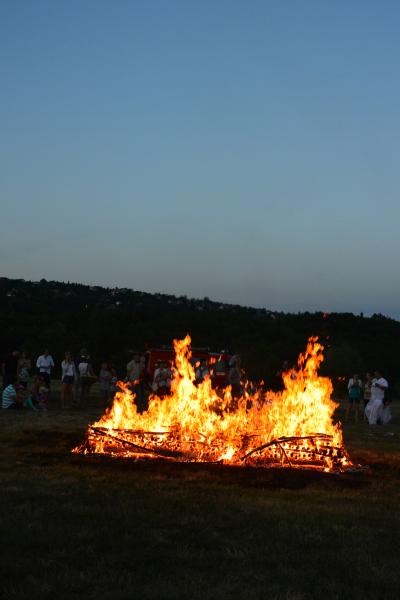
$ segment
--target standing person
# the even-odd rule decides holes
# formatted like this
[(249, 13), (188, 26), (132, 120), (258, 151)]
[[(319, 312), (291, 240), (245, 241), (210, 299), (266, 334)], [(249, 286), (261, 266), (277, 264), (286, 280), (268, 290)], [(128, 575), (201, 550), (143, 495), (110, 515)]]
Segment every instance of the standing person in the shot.
[[(374, 371), (374, 378), (371, 385), (371, 398), (365, 409), (366, 416), (370, 425), (376, 425), (381, 419), (382, 414), (384, 410), (384, 401), (385, 393), (389, 386), (388, 381), (384, 378), (379, 370)], [(387, 416), (385, 422), (388, 422)]]
[(96, 378), (90, 360), (90, 356), (82, 356), (78, 365), (78, 370), (79, 374), (80, 384), (79, 405), (83, 408), (85, 406), (88, 398), (91, 386), (95, 382)]
[(365, 380), (363, 388), (363, 400), (364, 418), (366, 419), (365, 413), (365, 409), (371, 398), (371, 394), (372, 378), (371, 374), (368, 371), (365, 376)]
[(38, 357), (36, 364), (37, 369), (39, 370), (39, 374), (43, 377), (47, 388), (50, 389), (51, 373), (54, 366), (54, 362), (52, 357), (49, 353), (48, 349), (45, 349), (43, 354)]
[(206, 377), (210, 377), (210, 369), (208, 363), (206, 359), (203, 359), (199, 365), (195, 372), (196, 383), (200, 383), (204, 381)]
[(17, 378), (18, 370), (19, 351), (14, 351), (6, 355), (3, 361), (2, 366), (3, 385), (3, 389), (4, 389), (14, 382)]
[(146, 368), (146, 361), (144, 356), (141, 356), (139, 362), (139, 378), (138, 383), (136, 389), (136, 402), (138, 409), (139, 413), (145, 412), (148, 408), (148, 374)]
[(278, 370), (275, 374), (275, 378), (274, 391), (281, 391), (283, 390), (285, 386), (284, 384), (283, 375), (290, 370), (290, 365), (288, 360), (284, 360), (281, 367)]
[(118, 385), (117, 387), (118, 379), (118, 378), (114, 369), (112, 369), (113, 376), (112, 377), (110, 383), (110, 400), (112, 400), (113, 402), (114, 397), (118, 390)]
[(201, 371), (201, 361), (197, 361), (194, 365), (195, 371), (195, 379), (194, 383), (197, 385), (202, 382)]
[(353, 408), (354, 412), (354, 419), (357, 423), (359, 419), (359, 410), (360, 402), (362, 397), (363, 389), (361, 380), (358, 375), (359, 374), (354, 374), (352, 378), (350, 378), (347, 386), (348, 390), (348, 403), (346, 411), (346, 421), (348, 421), (350, 412)]
[(141, 368), (140, 356), (138, 354), (134, 354), (132, 360), (130, 360), (127, 364), (127, 379), (131, 384), (131, 385), (138, 381), (139, 381), (140, 374)]
[(132, 359), (127, 365), (127, 380), (130, 384), (132, 390), (135, 395), (135, 403), (137, 406), (139, 412), (143, 412), (145, 405), (144, 389), (143, 378), (143, 362), (142, 362), (139, 354), (134, 354)]
[(384, 394), (384, 398), (382, 404), (382, 405), (379, 416), (378, 423), (385, 425), (389, 423), (392, 417), (390, 406), (391, 402), (390, 391), (389, 387), (385, 390)]
[(75, 392), (76, 370), (75, 364), (71, 356), (71, 352), (66, 352), (65, 357), (61, 364), (62, 375), (61, 378), (62, 383), (61, 396), (61, 408), (66, 408), (65, 402), (66, 396), (70, 397), (73, 405), (75, 402)]
[(105, 405), (109, 404), (111, 396), (111, 381), (113, 377), (113, 373), (112, 370), (107, 362), (102, 362), (99, 374), (99, 379), (101, 396), (102, 400)]
[(232, 391), (232, 398), (237, 398), (241, 396), (242, 391), (240, 379), (241, 379), (241, 358), (240, 354), (236, 354), (232, 356), (229, 362), (228, 383), (231, 387)]
[(76, 404), (78, 405), (79, 403), (81, 382), (80, 381), (79, 365), (81, 362), (85, 362), (88, 353), (85, 347), (80, 350), (79, 356), (76, 358), (75, 363), (76, 372), (75, 389), (74, 389)]
[(171, 379), (172, 375), (170, 370), (168, 369), (165, 361), (161, 361), (159, 368), (155, 372), (154, 377), (154, 381), (153, 385), (158, 396), (162, 398), (170, 393), (171, 383)]
[(18, 379), (20, 384), (25, 388), (27, 388), (29, 382), (31, 366), (31, 360), (26, 357), (26, 352), (22, 352), (22, 353), (18, 361)]
[(158, 378), (161, 368), (161, 362), (159, 361), (158, 360), (155, 364), (155, 368), (153, 376), (153, 380), (151, 386), (152, 391), (155, 393), (157, 393), (158, 389)]

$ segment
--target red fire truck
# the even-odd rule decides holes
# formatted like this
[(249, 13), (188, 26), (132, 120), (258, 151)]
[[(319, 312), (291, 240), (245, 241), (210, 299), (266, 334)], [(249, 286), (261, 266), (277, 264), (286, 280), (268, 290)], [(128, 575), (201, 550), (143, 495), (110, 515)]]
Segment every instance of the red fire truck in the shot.
[[(192, 356), (191, 363), (195, 369), (198, 364), (205, 360), (208, 364), (213, 373), (212, 375), (213, 387), (218, 388), (226, 387), (228, 378), (229, 362), (233, 356), (223, 349), (219, 352), (214, 352), (207, 348), (191, 348)], [(155, 348), (147, 348), (145, 352), (146, 368), (150, 381), (153, 380), (156, 364), (160, 362), (165, 362), (168, 367), (173, 366), (175, 354), (172, 346), (163, 346)]]

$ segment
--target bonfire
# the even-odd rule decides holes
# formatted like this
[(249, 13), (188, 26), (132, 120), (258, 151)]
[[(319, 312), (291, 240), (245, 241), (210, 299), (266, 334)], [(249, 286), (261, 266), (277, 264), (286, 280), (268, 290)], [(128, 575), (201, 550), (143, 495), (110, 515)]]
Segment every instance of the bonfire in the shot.
[(121, 382), (112, 405), (98, 421), (89, 426), (85, 443), (73, 451), (88, 454), (102, 454), (139, 459), (158, 459), (186, 462), (209, 462), (233, 465), (274, 466), (279, 465), (300, 468), (310, 468), (327, 471), (341, 471), (351, 466), (351, 461), (343, 446), (341, 426), (333, 418), (337, 404), (331, 399), (332, 387), (330, 379), (318, 375), (318, 369), (323, 359), (323, 348), (316, 338), (310, 338), (305, 353), (300, 355), (297, 368), (283, 374), (284, 388), (282, 392), (265, 391), (262, 387), (254, 391), (254, 386), (244, 386), (241, 398), (233, 398), (230, 386), (222, 391), (213, 389), (211, 376), (200, 383), (196, 383), (194, 369), (191, 363), (190, 336), (182, 340), (174, 340), (175, 360), (170, 394), (162, 398), (151, 394), (147, 411), (138, 413), (135, 398), (128, 384)]

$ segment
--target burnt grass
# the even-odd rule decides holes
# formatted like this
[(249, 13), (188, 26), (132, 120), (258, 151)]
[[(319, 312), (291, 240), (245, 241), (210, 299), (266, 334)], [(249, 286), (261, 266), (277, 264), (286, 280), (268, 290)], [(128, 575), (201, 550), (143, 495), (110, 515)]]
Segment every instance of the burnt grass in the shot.
[(343, 474), (329, 474), (285, 468), (275, 469), (247, 468), (200, 464), (180, 464), (163, 461), (138, 461), (71, 454), (70, 449), (84, 440), (85, 427), (101, 413), (93, 396), (91, 408), (85, 412), (50, 410), (47, 415), (0, 411), (1, 530), (0, 597), (10, 599), (53, 598), (118, 599), (225, 599), (236, 598), (294, 600), (319, 599), (398, 599), (400, 586), (399, 502), (400, 498), (400, 410), (394, 405), (395, 421), (386, 427), (369, 428), (365, 423), (345, 425), (345, 443), (354, 461), (367, 468)]

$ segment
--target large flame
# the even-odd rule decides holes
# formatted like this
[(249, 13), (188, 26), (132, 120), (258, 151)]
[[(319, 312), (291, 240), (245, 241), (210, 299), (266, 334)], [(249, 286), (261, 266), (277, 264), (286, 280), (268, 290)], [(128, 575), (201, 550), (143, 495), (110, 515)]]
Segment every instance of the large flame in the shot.
[[(336, 469), (351, 464), (342, 446), (342, 432), (339, 424), (332, 420), (337, 404), (331, 399), (332, 385), (328, 378), (319, 376), (317, 372), (323, 358), (323, 348), (316, 338), (310, 338), (305, 353), (300, 355), (297, 368), (283, 374), (284, 390), (277, 393), (258, 390), (250, 392), (245, 386), (241, 397), (234, 400), (229, 386), (222, 392), (214, 390), (209, 376), (199, 384), (195, 384), (195, 372), (191, 363), (190, 336), (182, 340), (174, 340), (175, 362), (170, 395), (163, 398), (150, 395), (148, 410), (143, 413), (138, 413), (132, 392), (127, 384), (121, 383), (112, 405), (101, 418), (89, 428), (88, 443), (77, 451), (101, 453), (174, 457), (180, 460), (224, 462), (230, 464), (261, 464), (268, 459), (276, 462), (279, 458), (302, 466), (316, 462), (318, 467), (328, 470), (334, 467), (332, 456), (336, 458)], [(260, 454), (265, 446), (268, 454)]]

